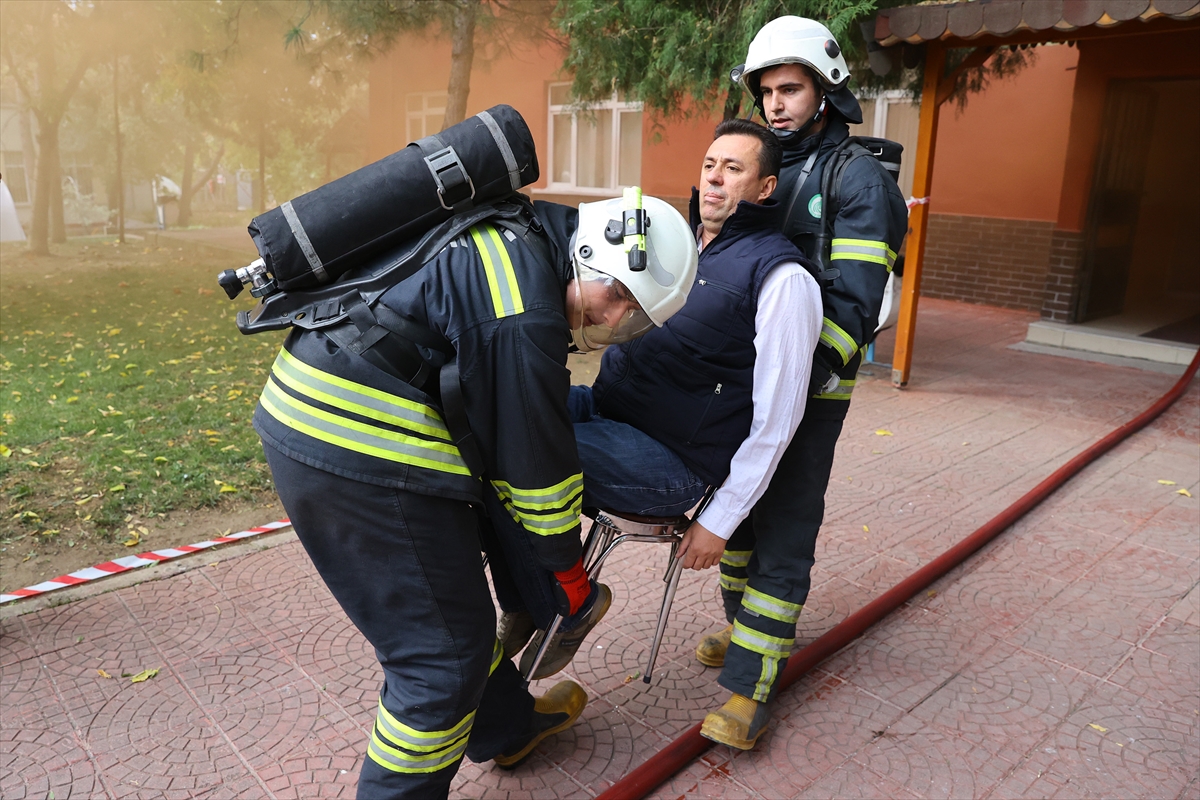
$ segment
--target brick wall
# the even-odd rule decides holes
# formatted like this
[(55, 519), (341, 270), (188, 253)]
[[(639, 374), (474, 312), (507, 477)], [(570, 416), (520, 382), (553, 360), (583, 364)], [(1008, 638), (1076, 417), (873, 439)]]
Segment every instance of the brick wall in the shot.
[(1045, 293), (1041, 313), (1042, 319), (1055, 322), (1071, 323), (1076, 321), (1078, 294), (1080, 286), (1083, 251), (1083, 233), (1055, 230), (1052, 237), (1048, 271), (1046, 276)]
[(921, 295), (1031, 311), (1042, 311), (1047, 291), (1047, 277), (1054, 237), (1054, 223), (1049, 221), (1018, 220), (933, 213), (929, 217), (926, 253), (921, 282)]

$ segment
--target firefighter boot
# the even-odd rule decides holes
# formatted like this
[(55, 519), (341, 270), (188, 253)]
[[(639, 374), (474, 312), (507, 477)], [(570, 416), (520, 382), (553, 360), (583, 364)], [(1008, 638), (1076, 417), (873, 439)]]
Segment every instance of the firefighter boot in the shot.
[(714, 667), (723, 667), (725, 660), (726, 652), (730, 644), (734, 625), (730, 624), (719, 631), (705, 635), (698, 644), (695, 651), (697, 660), (705, 666)]
[(557, 684), (535, 701), (531, 732), (528, 739), (523, 744), (514, 745), (510, 751), (494, 757), (495, 763), (503, 769), (513, 769), (528, 757), (539, 743), (550, 736), (568, 728), (576, 721), (586, 706), (588, 699), (586, 692), (575, 682), (567, 680)]
[(701, 729), (702, 736), (715, 742), (743, 750), (751, 750), (765, 729), (770, 715), (766, 702), (758, 702), (735, 692), (726, 704), (719, 709), (707, 714)]
[(536, 627), (531, 614), (525, 610), (516, 612), (504, 612), (499, 619), (497, 626), (497, 637), (500, 642), (504, 652), (504, 657), (511, 659), (523, 649), (535, 631)]
[[(568, 630), (564, 631), (560, 628), (551, 641), (543, 659), (539, 665), (536, 673), (528, 677), (529, 680), (539, 680), (555, 674), (569, 665), (585, 638), (604, 616), (611, 605), (612, 599), (611, 589), (607, 585), (597, 583), (591, 599), (591, 607), (576, 613), (581, 618)], [(524, 652), (520, 664), (521, 674), (527, 674), (535, 658), (544, 636), (544, 631), (538, 631)]]

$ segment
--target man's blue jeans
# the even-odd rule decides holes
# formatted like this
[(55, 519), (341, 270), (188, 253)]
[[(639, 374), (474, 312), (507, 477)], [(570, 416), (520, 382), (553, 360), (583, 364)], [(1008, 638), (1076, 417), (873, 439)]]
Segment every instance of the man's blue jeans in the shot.
[[(653, 516), (672, 516), (687, 512), (701, 500), (707, 485), (685, 465), (674, 452), (638, 429), (597, 415), (590, 386), (572, 386), (568, 400), (568, 408), (573, 423), (584, 479), (583, 505), (585, 509), (597, 509)], [(529, 610), (538, 628), (546, 629), (557, 612), (551, 574), (538, 564), (526, 534), (490, 495), (486, 505), (496, 535), (485, 538), (498, 600), (503, 611)], [(567, 619), (564, 627), (575, 620)]]

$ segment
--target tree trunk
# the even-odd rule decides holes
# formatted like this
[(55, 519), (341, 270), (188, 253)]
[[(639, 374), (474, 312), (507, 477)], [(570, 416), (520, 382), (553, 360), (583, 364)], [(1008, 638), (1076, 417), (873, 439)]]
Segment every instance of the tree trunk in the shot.
[(740, 85), (734, 84), (728, 91), (723, 111), (723, 120), (729, 120), (737, 117), (740, 111), (741, 100), (742, 96), (742, 90)]
[(64, 204), (60, 153), (56, 151), (56, 160), (49, 165), (53, 175), (50, 187), (50, 237), (52, 242), (60, 244), (66, 242), (66, 235), (64, 215)]
[(265, 166), (265, 122), (260, 121), (259, 130), (258, 152), (259, 156), (259, 213), (265, 213), (266, 209)]
[(119, 109), (118, 56), (114, 55), (113, 64), (113, 86), (115, 143), (117, 200), (118, 220), (118, 239), (121, 244), (125, 244), (125, 213), (124, 192), (123, 159)]
[(470, 86), (470, 77), (474, 53), (474, 32), (479, 0), (455, 0), (452, 36), (451, 65), (447, 103), (443, 124), (443, 130), (465, 119), (467, 102)]
[(193, 139), (189, 137), (185, 144), (183, 171), (180, 196), (178, 200), (178, 216), (177, 225), (182, 228), (190, 224), (191, 200), (195, 190), (192, 183), (194, 172), (195, 146)]
[(59, 182), (58, 197), (61, 217), (61, 183), (58, 177), (58, 127), (42, 123), (39, 119), (38, 140), (38, 155), (30, 243), (30, 247), (33, 252), (42, 255), (49, 255), (51, 206), (54, 193), (52, 189), (54, 183)]
[(184, 184), (181, 188), (181, 196), (179, 200), (179, 218), (178, 225), (182, 227), (189, 224), (192, 200), (201, 187), (206, 185), (218, 168), (224, 153), (225, 146), (223, 142), (219, 148), (209, 167), (201, 177), (193, 183), (192, 178), (194, 157), (185, 153), (185, 161)]

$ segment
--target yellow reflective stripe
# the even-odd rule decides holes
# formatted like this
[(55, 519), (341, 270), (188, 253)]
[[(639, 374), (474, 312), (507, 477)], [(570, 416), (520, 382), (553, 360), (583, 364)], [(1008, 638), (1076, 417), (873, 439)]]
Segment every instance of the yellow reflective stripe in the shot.
[(742, 551), (734, 551), (726, 549), (723, 553), (719, 563), (736, 568), (742, 568), (747, 566), (753, 551), (752, 550)]
[(467, 746), (468, 738), (465, 733), (450, 749), (441, 752), (415, 756), (389, 745), (380, 738), (377, 727), (373, 732), (368, 747), (368, 756), (380, 766), (393, 772), (414, 774), (434, 772), (454, 765), (460, 760)]
[(719, 577), (719, 584), (721, 588), (731, 592), (744, 592), (748, 581), (748, 578), (738, 578), (722, 574)]
[(276, 386), (273, 374), (260, 397), (261, 406), (281, 424), (324, 442), (356, 452), (392, 461), (454, 474), (471, 475), (455, 445), (428, 441), (345, 418), (307, 404), (289, 395)]
[(554, 535), (570, 531), (577, 525), (582, 506), (583, 473), (576, 473), (558, 484), (542, 489), (522, 489), (500, 480), (491, 481), (498, 496), (514, 520), (536, 535)]
[(781, 659), (769, 656), (762, 656), (760, 674), (753, 691), (751, 699), (760, 702), (766, 702), (769, 698), (772, 687), (778, 675)]
[(470, 233), (482, 261), (496, 315), (500, 318), (522, 313), (524, 309), (514, 270), (507, 249), (495, 228), (489, 224), (470, 228)]
[(831, 261), (849, 259), (865, 261), (885, 265), (890, 272), (897, 257), (896, 252), (891, 250), (885, 242), (855, 239), (842, 239), (834, 238), (831, 243)]
[(841, 357), (843, 366), (848, 363), (857, 351), (858, 347), (853, 338), (843, 329), (826, 316), (823, 320), (822, 330), (818, 340), (825, 343), (838, 352)]
[(773, 637), (753, 630), (745, 626), (735, 619), (731, 642), (753, 652), (766, 656), (787, 658), (794, 643), (794, 638), (787, 638)]
[(836, 388), (832, 392), (812, 394), (812, 397), (817, 399), (838, 400), (850, 400), (852, 392), (856, 384), (856, 380), (841, 380)]
[(476, 712), (472, 711), (451, 728), (440, 731), (421, 731), (404, 724), (392, 715), (383, 705), (380, 698), (377, 714), (377, 725), (386, 738), (395, 744), (411, 751), (431, 751), (440, 749), (470, 732)]
[(797, 621), (802, 609), (801, 605), (774, 598), (748, 586), (742, 601), (742, 606), (762, 616), (784, 622), (793, 624)]
[(535, 511), (560, 507), (574, 495), (582, 492), (583, 477), (581, 472), (572, 475), (555, 485), (542, 489), (521, 489), (501, 480), (491, 481), (499, 494), (510, 499), (521, 508)]
[(280, 382), (297, 392), (329, 405), (366, 417), (436, 437), (448, 442), (452, 440), (446, 427), (437, 411), (429, 406), (338, 377), (304, 363), (284, 348), (280, 352), (272, 368), (272, 372)]
[(492, 661), (489, 670), (489, 676), (495, 671), (501, 662), (503, 655), (503, 649), (498, 639), (495, 642)]

